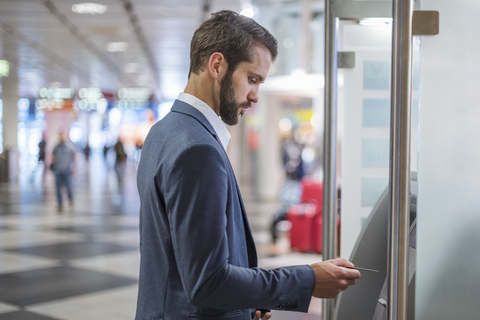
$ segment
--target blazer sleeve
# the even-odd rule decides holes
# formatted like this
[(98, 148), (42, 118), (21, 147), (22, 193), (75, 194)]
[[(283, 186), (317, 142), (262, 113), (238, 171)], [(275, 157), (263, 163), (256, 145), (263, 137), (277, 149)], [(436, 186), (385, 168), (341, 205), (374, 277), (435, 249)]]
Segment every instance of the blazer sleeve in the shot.
[(199, 307), (222, 309), (228, 310), (235, 309), (258, 308), (292, 310), (307, 312), (315, 282), (314, 272), (309, 265), (287, 267), (271, 270), (265, 270), (258, 268), (244, 268), (229, 264), (228, 239), (226, 232), (227, 217), (226, 219), (228, 176), (223, 150), (208, 144), (189, 146), (173, 161), (165, 176), (164, 187), (165, 204), (168, 212), (174, 252), (183, 287), (191, 303)]

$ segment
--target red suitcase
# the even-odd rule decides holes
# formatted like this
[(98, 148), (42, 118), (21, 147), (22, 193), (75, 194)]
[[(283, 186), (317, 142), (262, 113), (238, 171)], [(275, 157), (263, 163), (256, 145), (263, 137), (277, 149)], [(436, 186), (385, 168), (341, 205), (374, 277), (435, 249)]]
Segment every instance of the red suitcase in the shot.
[(308, 252), (313, 251), (312, 243), (313, 237), (314, 218), (315, 218), (317, 210), (317, 205), (313, 203), (301, 203), (301, 204), (290, 206), (287, 212), (287, 219), (291, 224), (290, 235), (291, 247), (293, 250), (297, 250), (301, 252)]
[(300, 202), (303, 203), (308, 203), (315, 202), (317, 205), (319, 211), (321, 211), (323, 203), (322, 198), (323, 200), (323, 187), (322, 183), (306, 178), (301, 180), (302, 188), (302, 192)]
[(314, 251), (318, 253), (322, 253), (322, 223), (323, 189), (323, 184), (312, 179), (304, 178), (301, 183), (302, 183), (302, 188), (301, 203), (315, 203), (317, 208), (316, 209), (315, 215), (312, 220), (311, 231), (311, 240), (310, 251)]

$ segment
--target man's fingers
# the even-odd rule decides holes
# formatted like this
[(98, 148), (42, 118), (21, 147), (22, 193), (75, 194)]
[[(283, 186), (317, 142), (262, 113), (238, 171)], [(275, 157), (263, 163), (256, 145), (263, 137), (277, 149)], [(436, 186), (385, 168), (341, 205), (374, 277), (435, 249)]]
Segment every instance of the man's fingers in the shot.
[(268, 311), (263, 314), (262, 313), (260, 310), (256, 310), (255, 315), (255, 320), (265, 320), (270, 319), (272, 315), (271, 312)]

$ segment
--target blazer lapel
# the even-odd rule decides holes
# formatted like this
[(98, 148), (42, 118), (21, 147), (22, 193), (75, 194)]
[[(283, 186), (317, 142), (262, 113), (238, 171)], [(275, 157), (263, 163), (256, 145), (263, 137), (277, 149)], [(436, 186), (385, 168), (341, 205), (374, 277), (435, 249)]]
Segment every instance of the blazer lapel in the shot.
[(214, 136), (217, 141), (221, 144), (217, 135), (213, 127), (207, 119), (199, 110), (188, 104), (182, 101), (178, 100), (176, 100), (173, 105), (171, 109), (172, 112), (176, 112), (184, 114), (190, 116), (194, 118), (198, 121)]

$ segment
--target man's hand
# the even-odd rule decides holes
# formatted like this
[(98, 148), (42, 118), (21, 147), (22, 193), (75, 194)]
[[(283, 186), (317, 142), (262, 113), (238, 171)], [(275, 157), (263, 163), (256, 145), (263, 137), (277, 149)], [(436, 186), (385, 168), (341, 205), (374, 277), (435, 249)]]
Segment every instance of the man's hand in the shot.
[(358, 270), (344, 268), (347, 267), (353, 267), (354, 265), (345, 259), (341, 258), (330, 260), (312, 264), (311, 266), (315, 273), (316, 281), (312, 296), (319, 298), (335, 298), (341, 291), (345, 290), (350, 286), (355, 284), (356, 280), (360, 278), (361, 274)]
[(271, 318), (272, 315), (270, 311), (266, 311), (256, 310), (255, 313), (255, 320), (266, 320), (270, 318)]

